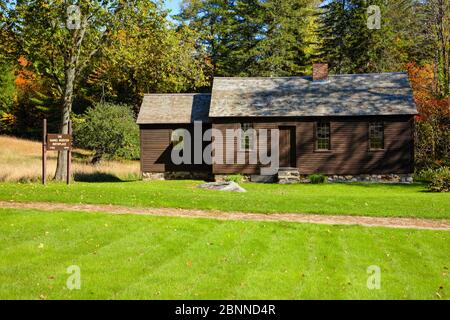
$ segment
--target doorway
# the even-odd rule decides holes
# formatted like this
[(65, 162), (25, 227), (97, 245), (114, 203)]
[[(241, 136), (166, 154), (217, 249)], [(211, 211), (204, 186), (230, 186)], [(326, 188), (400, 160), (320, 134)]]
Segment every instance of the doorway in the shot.
[(283, 126), (279, 128), (279, 164), (281, 168), (296, 168), (296, 139), (295, 135), (296, 131), (296, 128), (292, 126)]

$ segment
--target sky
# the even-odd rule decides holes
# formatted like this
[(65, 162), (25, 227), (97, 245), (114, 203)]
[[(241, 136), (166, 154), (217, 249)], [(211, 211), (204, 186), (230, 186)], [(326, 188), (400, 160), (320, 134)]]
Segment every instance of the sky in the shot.
[(172, 10), (171, 15), (174, 15), (179, 13), (180, 9), (181, 0), (164, 0), (165, 7), (168, 9)]

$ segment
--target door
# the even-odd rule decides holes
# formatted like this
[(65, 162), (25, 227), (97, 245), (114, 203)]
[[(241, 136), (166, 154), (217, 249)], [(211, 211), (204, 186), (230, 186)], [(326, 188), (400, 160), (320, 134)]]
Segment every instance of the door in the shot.
[(279, 164), (281, 168), (296, 168), (296, 152), (295, 131), (295, 127), (279, 127), (279, 140), (280, 138), (279, 147), (279, 160), (280, 164)]

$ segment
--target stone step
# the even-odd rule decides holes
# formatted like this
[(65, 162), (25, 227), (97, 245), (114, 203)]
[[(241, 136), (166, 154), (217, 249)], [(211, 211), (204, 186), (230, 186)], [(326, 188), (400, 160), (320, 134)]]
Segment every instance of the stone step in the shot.
[(300, 182), (300, 174), (297, 168), (280, 168), (278, 171), (278, 183), (283, 184), (297, 183)]

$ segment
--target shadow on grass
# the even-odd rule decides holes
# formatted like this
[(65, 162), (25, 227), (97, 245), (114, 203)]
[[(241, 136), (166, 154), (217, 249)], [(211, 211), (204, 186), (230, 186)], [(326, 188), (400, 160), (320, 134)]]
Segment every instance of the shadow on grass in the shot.
[(125, 181), (112, 174), (106, 173), (102, 173), (98, 172), (96, 173), (75, 173), (74, 176), (74, 180), (80, 182), (97, 182), (95, 183), (104, 182), (125, 182)]

